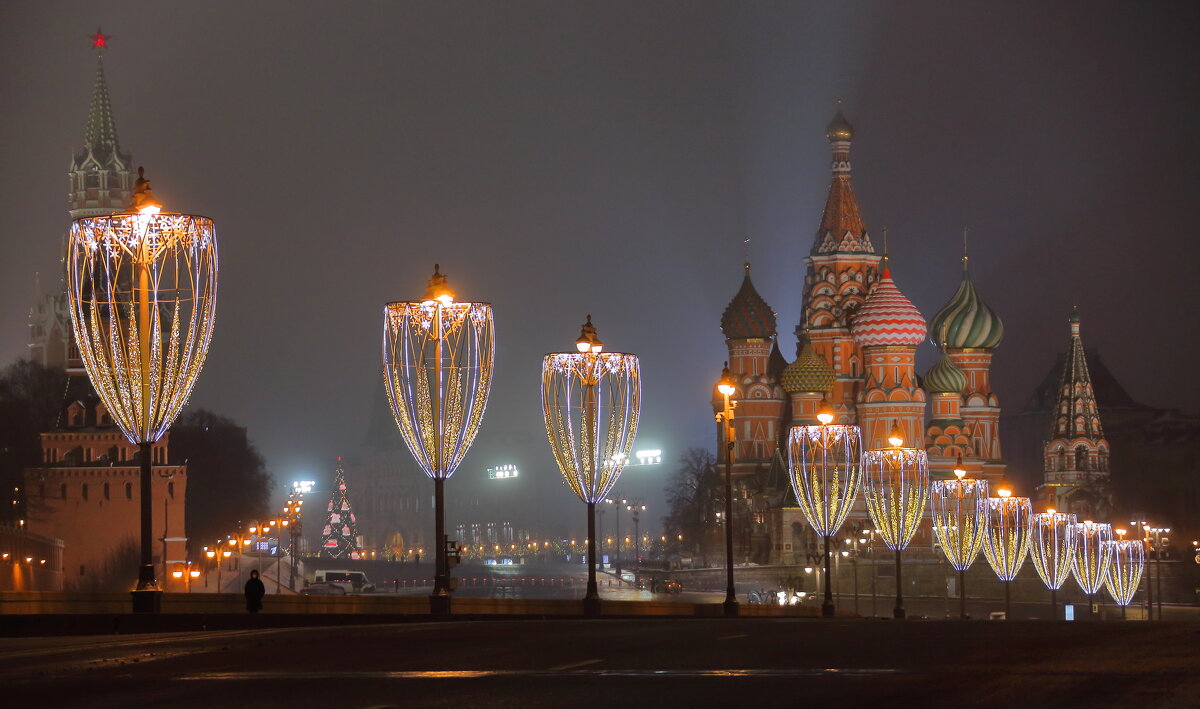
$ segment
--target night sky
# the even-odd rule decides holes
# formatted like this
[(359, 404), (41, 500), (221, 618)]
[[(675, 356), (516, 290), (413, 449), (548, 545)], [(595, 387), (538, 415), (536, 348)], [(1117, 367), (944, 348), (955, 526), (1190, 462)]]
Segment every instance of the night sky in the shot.
[[(1081, 307), (1084, 336), (1138, 401), (1199, 413), (1195, 188), (1200, 181), (1194, 5), (1187, 3), (1042, 3), (492, 2), (415, 3), (213, 2), (198, 3), (5, 3), (0, 10), (0, 94), (3, 98), (0, 185), (0, 363), (24, 354), (36, 271), (46, 291), (59, 286), (70, 155), (81, 146), (96, 65), (87, 37), (99, 26), (112, 37), (105, 60), (118, 134), (169, 209), (213, 216), (221, 247), (220, 299), (214, 345), (191, 401), (245, 424), (278, 479), (329, 478), (336, 455), (354, 455), (362, 442), (380, 376), (381, 309), (386, 301), (419, 297), (436, 261), (461, 298), (495, 303), (498, 372), (481, 438), (448, 488), (488, 495), (484, 467), (514, 461), (524, 470), (516, 486), (558, 485), (539, 415), (540, 355), (570, 347), (589, 311), (609, 349), (639, 353), (646, 383), (639, 448), (662, 448), (672, 460), (688, 445), (712, 445), (710, 394), (726, 354), (718, 318), (740, 284), (745, 237), (757, 287), (778, 313), (782, 350), (793, 356), (805, 266), (828, 187), (830, 157), (824, 131), (839, 97), (856, 129), (852, 159), (859, 202), (877, 246), (887, 226), (896, 283), (929, 319), (958, 286), (962, 227), (971, 228), (971, 260), (979, 292), (1006, 322), (992, 377), (1005, 410), (1020, 408), (1066, 344), (1071, 306)], [(664, 467), (628, 470), (618, 490), (649, 496), (651, 518), (661, 516)], [(539, 496), (583, 524), (578, 504), (564, 491)], [(919, 357), (922, 372), (934, 359), (928, 343)]]

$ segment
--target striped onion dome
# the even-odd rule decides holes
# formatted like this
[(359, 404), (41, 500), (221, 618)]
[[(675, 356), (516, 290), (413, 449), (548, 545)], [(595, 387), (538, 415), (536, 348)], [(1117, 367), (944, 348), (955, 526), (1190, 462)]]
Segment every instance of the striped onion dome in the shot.
[(966, 375), (949, 357), (943, 350), (940, 360), (928, 370), (923, 379), (923, 388), (928, 392), (936, 394), (961, 394), (967, 386), (968, 380)]
[(979, 296), (974, 286), (964, 258), (963, 278), (951, 300), (932, 319), (929, 329), (935, 345), (949, 349), (993, 349), (999, 345), (1003, 337), (1004, 329), (1002, 321)]
[(836, 374), (826, 360), (816, 352), (810, 341), (806, 340), (798, 357), (785, 368), (781, 376), (781, 384), (784, 390), (789, 393), (806, 392), (819, 392), (826, 393), (832, 390), (836, 379)]
[(917, 346), (924, 340), (927, 331), (925, 320), (919, 311), (897, 288), (886, 266), (880, 280), (872, 287), (867, 298), (854, 317), (850, 327), (852, 336), (859, 345), (864, 347), (885, 346)]
[(750, 280), (750, 264), (745, 263), (745, 276), (741, 287), (724, 312), (721, 319), (721, 328), (727, 339), (748, 339), (757, 338), (768, 339), (775, 336), (777, 328), (775, 313), (763, 298), (758, 293)]

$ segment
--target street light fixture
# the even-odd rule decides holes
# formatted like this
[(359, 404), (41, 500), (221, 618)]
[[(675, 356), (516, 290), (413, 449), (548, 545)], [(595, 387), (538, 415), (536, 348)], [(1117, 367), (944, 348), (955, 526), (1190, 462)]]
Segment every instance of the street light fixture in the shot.
[(1121, 609), (1122, 619), (1126, 618), (1127, 608), (1137, 591), (1145, 565), (1145, 547), (1140, 539), (1124, 540), (1125, 529), (1117, 529), (1118, 540), (1107, 542), (1111, 559), (1105, 578), (1105, 587)]
[(478, 431), (490, 391), (495, 353), (493, 311), (487, 302), (457, 302), (437, 264), (422, 300), (391, 302), (384, 307), (383, 358), (385, 386), (394, 417), (410, 452), (435, 484), (435, 536), (436, 568), (434, 589), (430, 598), (431, 614), (449, 615), (453, 586), (449, 570), (449, 542), (445, 533), (444, 483), (458, 468)]
[[(894, 425), (888, 440), (892, 448), (867, 450), (864, 457), (865, 497), (868, 510), (885, 545), (895, 551), (896, 581), (896, 604), (892, 613), (895, 619), (905, 618), (902, 593), (901, 558), (902, 552), (909, 544), (922, 520), (929, 492), (928, 456), (926, 451), (918, 448), (903, 448), (903, 434), (898, 425)], [(866, 544), (866, 538), (860, 542)]]
[(204, 364), (215, 321), (218, 261), (215, 229), (211, 218), (163, 211), (140, 167), (130, 206), (125, 212), (76, 219), (72, 224), (66, 253), (67, 289), (74, 339), (85, 369), (106, 410), (129, 442), (139, 447), (140, 477), (141, 555), (137, 588), (133, 595), (134, 612), (159, 612), (162, 597), (153, 566), (152, 493), (153, 446), (176, 418), (186, 402)]
[(792, 426), (789, 435), (789, 464), (791, 484), (801, 508), (814, 531), (824, 538), (824, 599), (822, 605), (822, 617), (833, 617), (835, 612), (830, 581), (830, 539), (840, 528), (854, 503), (860, 480), (862, 464), (861, 453), (861, 429), (855, 425), (833, 425), (834, 415), (829, 403), (824, 401), (817, 415), (820, 424), (815, 426)]
[(1038, 575), (1050, 591), (1051, 603), (1051, 619), (1058, 619), (1056, 594), (1070, 576), (1077, 542), (1076, 531), (1077, 518), (1075, 514), (1058, 513), (1055, 509), (1050, 509), (1046, 512), (1033, 515), (1031, 521), (1031, 534), (1030, 555)]
[(1112, 548), (1105, 543), (1113, 540), (1112, 526), (1107, 523), (1096, 523), (1088, 519), (1075, 525), (1077, 539), (1076, 550), (1072, 567), (1077, 582), (1088, 597), (1090, 615), (1096, 615), (1094, 596), (1104, 583), (1112, 557)]
[(1011, 582), (1015, 578), (1029, 553), (1031, 532), (1030, 528), (1032, 505), (1030, 498), (1012, 496), (1011, 490), (1002, 486), (997, 492), (997, 497), (986, 498), (986, 522), (983, 549), (986, 558), (999, 579), (1004, 582), (1005, 594), (1005, 620), (1011, 619)]
[(966, 608), (965, 573), (973, 563), (983, 545), (986, 527), (985, 503), (988, 491), (988, 481), (967, 479), (960, 454), (953, 472), (957, 479), (937, 480), (931, 484), (931, 511), (934, 532), (940, 546), (950, 565), (959, 573), (960, 619), (968, 619)]
[(723, 398), (723, 410), (716, 414), (716, 420), (722, 427), (726, 452), (725, 461), (724, 529), (726, 558), (726, 597), (723, 603), (723, 611), (725, 616), (737, 616), (739, 611), (735, 588), (734, 576), (732, 506), (732, 466), (736, 444), (735, 421), (735, 412), (736, 402), (731, 401), (731, 397), (736, 391), (736, 382), (726, 362), (716, 388)]
[(588, 524), (588, 580), (583, 605), (585, 616), (600, 615), (600, 598), (596, 581), (596, 545), (595, 504), (604, 500), (619, 478), (635, 440), (640, 411), (641, 382), (639, 361), (637, 355), (605, 351), (589, 315), (576, 344), (576, 352), (551, 353), (544, 356), (542, 366), (542, 402), (545, 427), (552, 452), (564, 480), (587, 506)]

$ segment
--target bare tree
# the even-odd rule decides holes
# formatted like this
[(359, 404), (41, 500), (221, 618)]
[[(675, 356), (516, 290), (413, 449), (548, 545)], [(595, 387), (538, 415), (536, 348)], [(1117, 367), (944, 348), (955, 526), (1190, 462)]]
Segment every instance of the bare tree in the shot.
[[(709, 514), (717, 502), (721, 501), (721, 481), (713, 452), (702, 448), (690, 448), (679, 458), (679, 467), (671, 474), (666, 490), (670, 513), (662, 520), (669, 539), (674, 539), (678, 550), (698, 550), (707, 558), (707, 535)], [(678, 540), (682, 534), (682, 543)]]

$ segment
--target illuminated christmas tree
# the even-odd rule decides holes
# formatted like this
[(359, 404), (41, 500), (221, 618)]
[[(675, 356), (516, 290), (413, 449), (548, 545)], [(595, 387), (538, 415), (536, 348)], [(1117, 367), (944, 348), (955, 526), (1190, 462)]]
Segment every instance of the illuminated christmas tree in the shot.
[(356, 520), (349, 501), (342, 463), (339, 456), (335, 476), (333, 492), (327, 508), (327, 516), (323, 529), (323, 537), (320, 555), (335, 558), (361, 559), (358, 545)]

